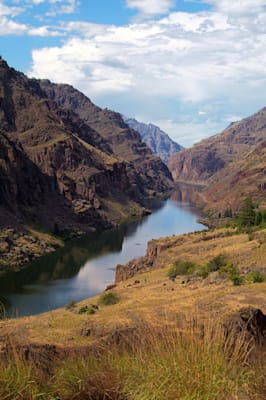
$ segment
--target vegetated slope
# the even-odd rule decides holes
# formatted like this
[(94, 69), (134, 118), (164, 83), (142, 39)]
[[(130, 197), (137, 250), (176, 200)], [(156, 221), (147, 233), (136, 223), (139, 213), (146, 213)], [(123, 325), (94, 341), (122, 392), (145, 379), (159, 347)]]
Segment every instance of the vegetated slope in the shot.
[[(77, 230), (88, 231), (94, 228), (106, 227), (129, 216), (132, 212), (139, 213), (149, 196), (161, 195), (170, 188), (171, 181), (170, 173), (160, 160), (152, 156), (146, 146), (136, 139), (136, 155), (133, 163), (121, 151), (119, 155), (113, 151), (114, 143), (107, 133), (114, 129), (108, 126), (108, 120), (103, 122), (104, 128), (100, 133), (72, 110), (60, 107), (55, 101), (49, 99), (37, 80), (31, 79), (9, 67), (5, 61), (0, 58), (0, 123), (1, 131), (0, 154), (1, 179), (3, 183), (0, 188), (1, 223), (10, 225), (12, 221), (7, 218), (7, 210), (12, 214), (12, 219), (21, 224), (30, 223), (41, 225), (50, 230)], [(137, 168), (141, 168), (142, 176), (138, 176)], [(141, 155), (137, 156), (138, 146), (142, 151)], [(132, 136), (139, 136), (133, 131), (129, 131)]]
[(207, 188), (201, 195), (203, 204), (207, 204), (206, 209), (220, 210), (221, 211), (229, 206), (236, 210), (245, 196), (250, 195), (259, 200), (265, 199), (266, 195), (265, 187), (266, 181), (265, 168), (266, 170), (265, 155), (266, 121), (266, 108), (263, 108), (261, 111), (250, 117), (231, 125), (221, 133), (212, 137), (203, 140), (189, 149), (184, 150), (171, 157), (168, 164), (175, 181), (180, 181), (194, 183), (201, 183), (205, 184)]
[(160, 157), (165, 164), (167, 164), (170, 157), (177, 152), (183, 149), (183, 147), (174, 141), (163, 131), (157, 126), (152, 124), (148, 124), (142, 123), (132, 118), (123, 117), (125, 123), (129, 125), (133, 129), (140, 133), (142, 139), (152, 151), (152, 152)]

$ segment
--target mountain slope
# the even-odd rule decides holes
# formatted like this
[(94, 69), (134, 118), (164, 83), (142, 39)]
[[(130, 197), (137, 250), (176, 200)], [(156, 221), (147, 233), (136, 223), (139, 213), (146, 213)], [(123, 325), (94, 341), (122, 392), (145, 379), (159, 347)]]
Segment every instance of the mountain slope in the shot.
[(205, 209), (223, 212), (227, 207), (237, 210), (245, 197), (250, 195), (256, 200), (260, 202), (266, 199), (266, 177), (265, 173), (266, 167), (265, 152), (266, 130), (266, 107), (255, 114), (243, 120), (233, 124), (218, 135), (208, 138), (193, 146), (192, 148), (184, 150), (171, 157), (168, 164), (175, 181), (193, 183), (203, 183), (207, 188), (201, 192), (201, 206), (205, 205)]
[[(5, 217), (7, 209), (11, 209), (13, 219), (20, 220), (22, 224), (29, 223), (39, 224), (51, 230), (56, 226), (60, 230), (77, 230), (88, 231), (92, 229), (110, 226), (126, 218), (132, 213), (141, 213), (142, 207), (150, 197), (161, 195), (171, 187), (171, 177), (169, 171), (159, 159), (152, 156), (149, 150), (140, 140), (138, 134), (124, 125), (120, 128), (124, 143), (125, 155), (120, 145), (118, 153), (114, 151), (114, 142), (120, 140), (117, 124), (111, 124), (112, 117), (117, 115), (110, 112), (111, 116), (103, 120), (104, 111), (93, 105), (91, 109), (96, 109), (100, 116), (100, 125), (95, 123), (89, 124), (87, 120), (82, 118), (70, 108), (62, 107), (53, 99), (49, 98), (37, 80), (31, 79), (9, 67), (5, 61), (0, 58), (0, 126), (1, 130), (0, 155), (1, 178), (3, 183), (0, 188), (0, 202), (1, 214)], [(127, 148), (125, 136), (133, 136), (131, 147)], [(113, 125), (117, 129), (115, 133)], [(1, 217), (1, 222), (5, 219)]]
[(131, 180), (131, 194), (133, 195), (137, 188), (142, 191), (144, 196), (151, 195), (154, 191), (163, 192), (167, 190), (171, 184), (172, 178), (167, 167), (163, 164), (159, 158), (154, 156), (142, 140), (138, 132), (128, 127), (119, 113), (106, 109), (102, 109), (95, 105), (83, 94), (71, 86), (62, 84), (56, 85), (47, 80), (43, 80), (39, 83), (50, 99), (54, 101), (65, 110), (73, 110), (79, 117), (84, 122), (100, 134), (100, 136), (110, 145), (109, 149), (113, 155), (119, 159), (127, 161), (127, 172)]
[(152, 151), (152, 152), (160, 157), (166, 165), (170, 157), (177, 152), (183, 149), (183, 147), (175, 142), (163, 131), (158, 127), (152, 124), (147, 124), (141, 123), (136, 120), (131, 118), (123, 117), (125, 123), (129, 125), (133, 129), (140, 133), (142, 139)]
[(241, 158), (245, 153), (264, 140), (266, 136), (266, 107), (254, 115), (232, 125), (219, 134), (203, 140), (189, 149), (184, 150), (171, 157), (168, 164), (173, 176), (176, 181), (183, 181), (204, 182), (211, 176), (226, 165), (231, 162)]
[(265, 140), (253, 148), (249, 151), (240, 159), (229, 164), (215, 174), (210, 180), (206, 189), (201, 194), (202, 199), (208, 206), (208, 211), (215, 211), (219, 210), (223, 213), (228, 209), (236, 210), (237, 211), (242, 204), (244, 198), (251, 196), (259, 204), (260, 204), (266, 201), (266, 140)]

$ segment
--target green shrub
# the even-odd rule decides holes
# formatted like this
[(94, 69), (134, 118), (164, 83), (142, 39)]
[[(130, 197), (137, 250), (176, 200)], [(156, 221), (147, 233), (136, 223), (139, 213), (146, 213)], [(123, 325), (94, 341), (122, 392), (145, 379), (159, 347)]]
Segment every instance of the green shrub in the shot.
[(242, 284), (243, 282), (243, 280), (239, 273), (235, 273), (237, 274), (233, 274), (229, 276), (229, 278), (233, 283), (236, 286), (238, 286)]
[(241, 285), (243, 282), (243, 280), (238, 269), (233, 263), (229, 262), (226, 265), (219, 269), (219, 275), (222, 277), (230, 279), (233, 283), (235, 285)]
[(256, 271), (251, 271), (251, 272), (247, 274), (246, 279), (248, 282), (253, 283), (261, 283), (266, 281), (266, 274), (263, 273), (259, 271), (255, 270)]
[(208, 272), (212, 272), (217, 271), (223, 267), (227, 264), (227, 260), (225, 255), (223, 254), (219, 254), (210, 260), (207, 264), (207, 268)]
[(207, 278), (209, 273), (207, 267), (205, 266), (200, 266), (198, 270), (196, 271), (196, 275), (204, 279), (206, 279)]
[(87, 313), (88, 311), (88, 307), (89, 306), (85, 305), (80, 308), (78, 313), (81, 314)]
[(91, 305), (89, 306), (85, 305), (80, 308), (78, 313), (81, 314), (86, 314), (91, 315), (95, 314), (97, 307), (98, 306)]
[(167, 274), (167, 275), (169, 278), (170, 279), (174, 279), (177, 277), (175, 276), (184, 275), (189, 275), (193, 273), (196, 270), (197, 266), (198, 265), (191, 261), (177, 260), (169, 270)]
[(100, 297), (99, 304), (104, 305), (113, 305), (119, 302), (119, 298), (117, 294), (113, 292), (107, 292), (109, 293), (105, 293)]

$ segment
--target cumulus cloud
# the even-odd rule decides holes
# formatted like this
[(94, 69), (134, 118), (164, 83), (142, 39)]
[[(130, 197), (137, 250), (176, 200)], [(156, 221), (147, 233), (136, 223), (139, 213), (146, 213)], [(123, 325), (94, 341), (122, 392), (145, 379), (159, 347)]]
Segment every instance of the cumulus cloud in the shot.
[(23, 8), (20, 7), (10, 6), (5, 5), (1, 0), (0, 2), (0, 17), (4, 16), (8, 16), (13, 17), (17, 15), (23, 11)]
[(46, 15), (51, 16), (55, 16), (58, 14), (73, 14), (77, 6), (77, 0), (48, 0), (52, 5), (51, 9), (46, 14)]
[[(215, 133), (226, 126), (228, 115), (247, 115), (265, 105), (266, 61), (265, 43), (266, 25), (266, 13), (263, 7), (265, 2), (257, 0), (249, 1), (208, 0), (214, 7), (209, 11), (194, 13), (174, 12), (160, 19), (148, 19), (125, 26), (97, 25), (84, 22), (72, 22), (63, 27), (70, 37), (61, 46), (34, 50), (32, 54), (32, 67), (29, 75), (39, 78), (47, 78), (59, 82), (67, 82), (79, 88), (95, 101), (122, 112), (126, 115), (133, 116), (146, 112), (146, 118), (152, 122), (169, 120), (169, 116), (176, 112), (175, 127), (186, 132), (191, 142), (196, 141), (203, 131)], [(147, 13), (149, 1), (127, 1), (128, 6), (138, 6), (140, 12)], [(151, 9), (154, 14), (168, 10), (172, 3), (160, 1), (157, 6)], [(207, 116), (203, 119), (198, 110), (203, 110), (209, 115), (220, 114), (219, 120), (212, 121)], [(187, 113), (188, 121), (178, 120), (178, 113)], [(189, 122), (191, 107), (197, 119)], [(196, 130), (194, 136), (189, 133), (189, 126)], [(254, 10), (260, 10), (259, 14), (250, 13), (250, 7)], [(239, 19), (235, 17), (237, 3)]]
[(27, 25), (17, 23), (5, 17), (1, 17), (0, 24), (0, 36), (5, 35), (13, 35), (11, 34), (20, 35), (25, 34), (28, 30), (28, 29)]
[(176, 1), (172, 0), (159, 0), (153, 1), (155, 0), (126, 0), (126, 4), (128, 8), (138, 10), (139, 13), (145, 16), (153, 16), (158, 15), (167, 14), (174, 5), (175, 5)]
[(263, 9), (265, 5), (265, 0), (233, 0), (235, 1), (229, 0), (205, 0), (201, 2), (210, 4), (214, 6), (218, 11), (226, 14), (241, 15), (248, 13), (248, 14), (252, 14), (257, 13), (263, 11)]

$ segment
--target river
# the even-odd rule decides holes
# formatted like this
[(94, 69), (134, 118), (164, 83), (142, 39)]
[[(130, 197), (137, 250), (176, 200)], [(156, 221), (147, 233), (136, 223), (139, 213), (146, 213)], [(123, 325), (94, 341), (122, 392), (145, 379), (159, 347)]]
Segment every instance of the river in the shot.
[(159, 207), (155, 212), (139, 221), (128, 223), (116, 229), (94, 234), (67, 242), (65, 247), (53, 253), (36, 260), (20, 272), (12, 273), (0, 278), (0, 299), (4, 302), (9, 316), (22, 316), (36, 314), (65, 306), (72, 300), (78, 301), (94, 295), (104, 290), (106, 286), (114, 281), (115, 268), (117, 264), (123, 264), (134, 258), (145, 254), (148, 241), (156, 238), (205, 229), (203, 225), (197, 222), (199, 214), (195, 208), (187, 202), (180, 201), (182, 195), (178, 192), (174, 192), (172, 196)]

